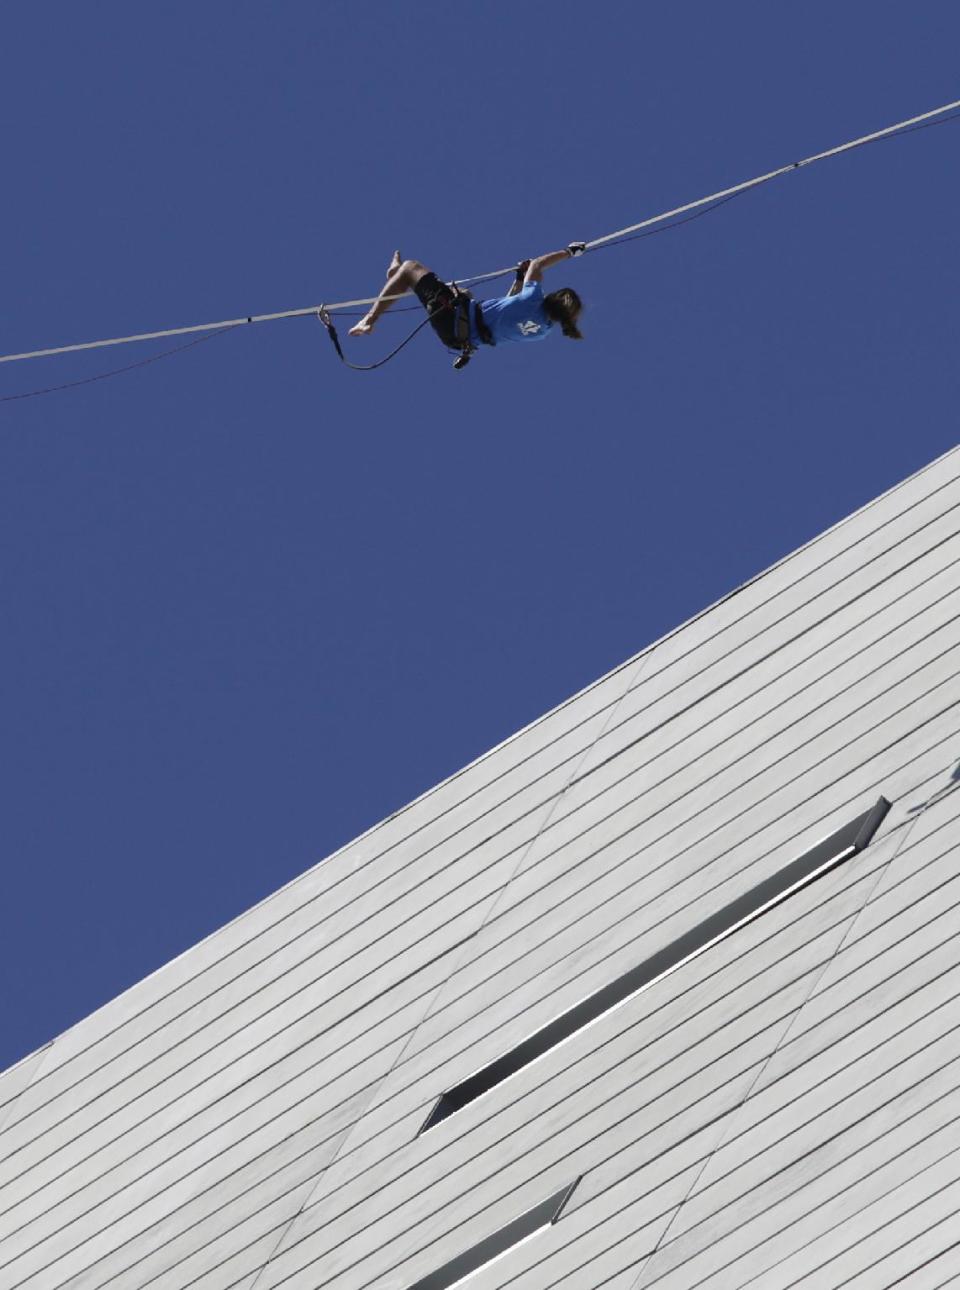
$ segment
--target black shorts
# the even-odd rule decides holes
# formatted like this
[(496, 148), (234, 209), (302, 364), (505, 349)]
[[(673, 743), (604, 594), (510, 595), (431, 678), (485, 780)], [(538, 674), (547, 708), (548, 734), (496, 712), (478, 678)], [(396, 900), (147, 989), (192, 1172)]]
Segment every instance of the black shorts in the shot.
[(430, 315), (431, 326), (442, 342), (450, 349), (460, 349), (456, 336), (456, 310), (454, 303), (456, 298), (451, 288), (439, 279), (435, 273), (428, 271), (419, 281), (414, 289), (418, 298)]

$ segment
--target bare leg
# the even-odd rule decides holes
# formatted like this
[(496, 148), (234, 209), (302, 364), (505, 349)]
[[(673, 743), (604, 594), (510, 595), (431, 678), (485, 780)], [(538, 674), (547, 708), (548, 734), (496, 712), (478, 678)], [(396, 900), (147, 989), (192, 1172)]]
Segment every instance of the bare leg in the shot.
[(349, 330), (350, 336), (363, 336), (371, 333), (377, 320), (393, 302), (393, 298), (413, 289), (420, 280), (429, 270), (419, 262), (411, 260), (401, 261), (399, 251), (396, 251), (388, 267), (387, 279), (376, 302), (362, 319)]

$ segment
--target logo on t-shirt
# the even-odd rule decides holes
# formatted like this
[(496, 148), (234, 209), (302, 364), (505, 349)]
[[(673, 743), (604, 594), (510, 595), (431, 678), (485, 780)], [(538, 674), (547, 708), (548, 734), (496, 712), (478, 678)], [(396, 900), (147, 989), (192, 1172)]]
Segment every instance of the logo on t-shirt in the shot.
[(539, 333), (541, 329), (541, 325), (531, 320), (519, 324), (519, 329), (523, 335), (534, 335)]

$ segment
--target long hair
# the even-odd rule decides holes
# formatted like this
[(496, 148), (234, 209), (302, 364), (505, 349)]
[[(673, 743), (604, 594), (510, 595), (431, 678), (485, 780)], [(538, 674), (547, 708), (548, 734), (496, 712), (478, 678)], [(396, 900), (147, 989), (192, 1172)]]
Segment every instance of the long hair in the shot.
[(573, 289), (565, 287), (559, 289), (544, 296), (544, 309), (550, 319), (560, 324), (564, 336), (578, 340), (583, 338), (576, 322), (583, 308), (581, 299)]

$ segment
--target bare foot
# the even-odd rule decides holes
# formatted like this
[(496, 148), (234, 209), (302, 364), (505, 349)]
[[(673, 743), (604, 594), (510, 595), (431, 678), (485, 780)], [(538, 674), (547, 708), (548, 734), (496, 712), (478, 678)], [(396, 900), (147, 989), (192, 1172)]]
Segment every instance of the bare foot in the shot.
[(373, 331), (373, 324), (366, 319), (368, 318), (364, 318), (349, 329), (348, 335), (357, 337), (368, 335)]
[(402, 263), (402, 261), (399, 249), (394, 251), (394, 253), (387, 271), (387, 277), (391, 276), (399, 268)]

